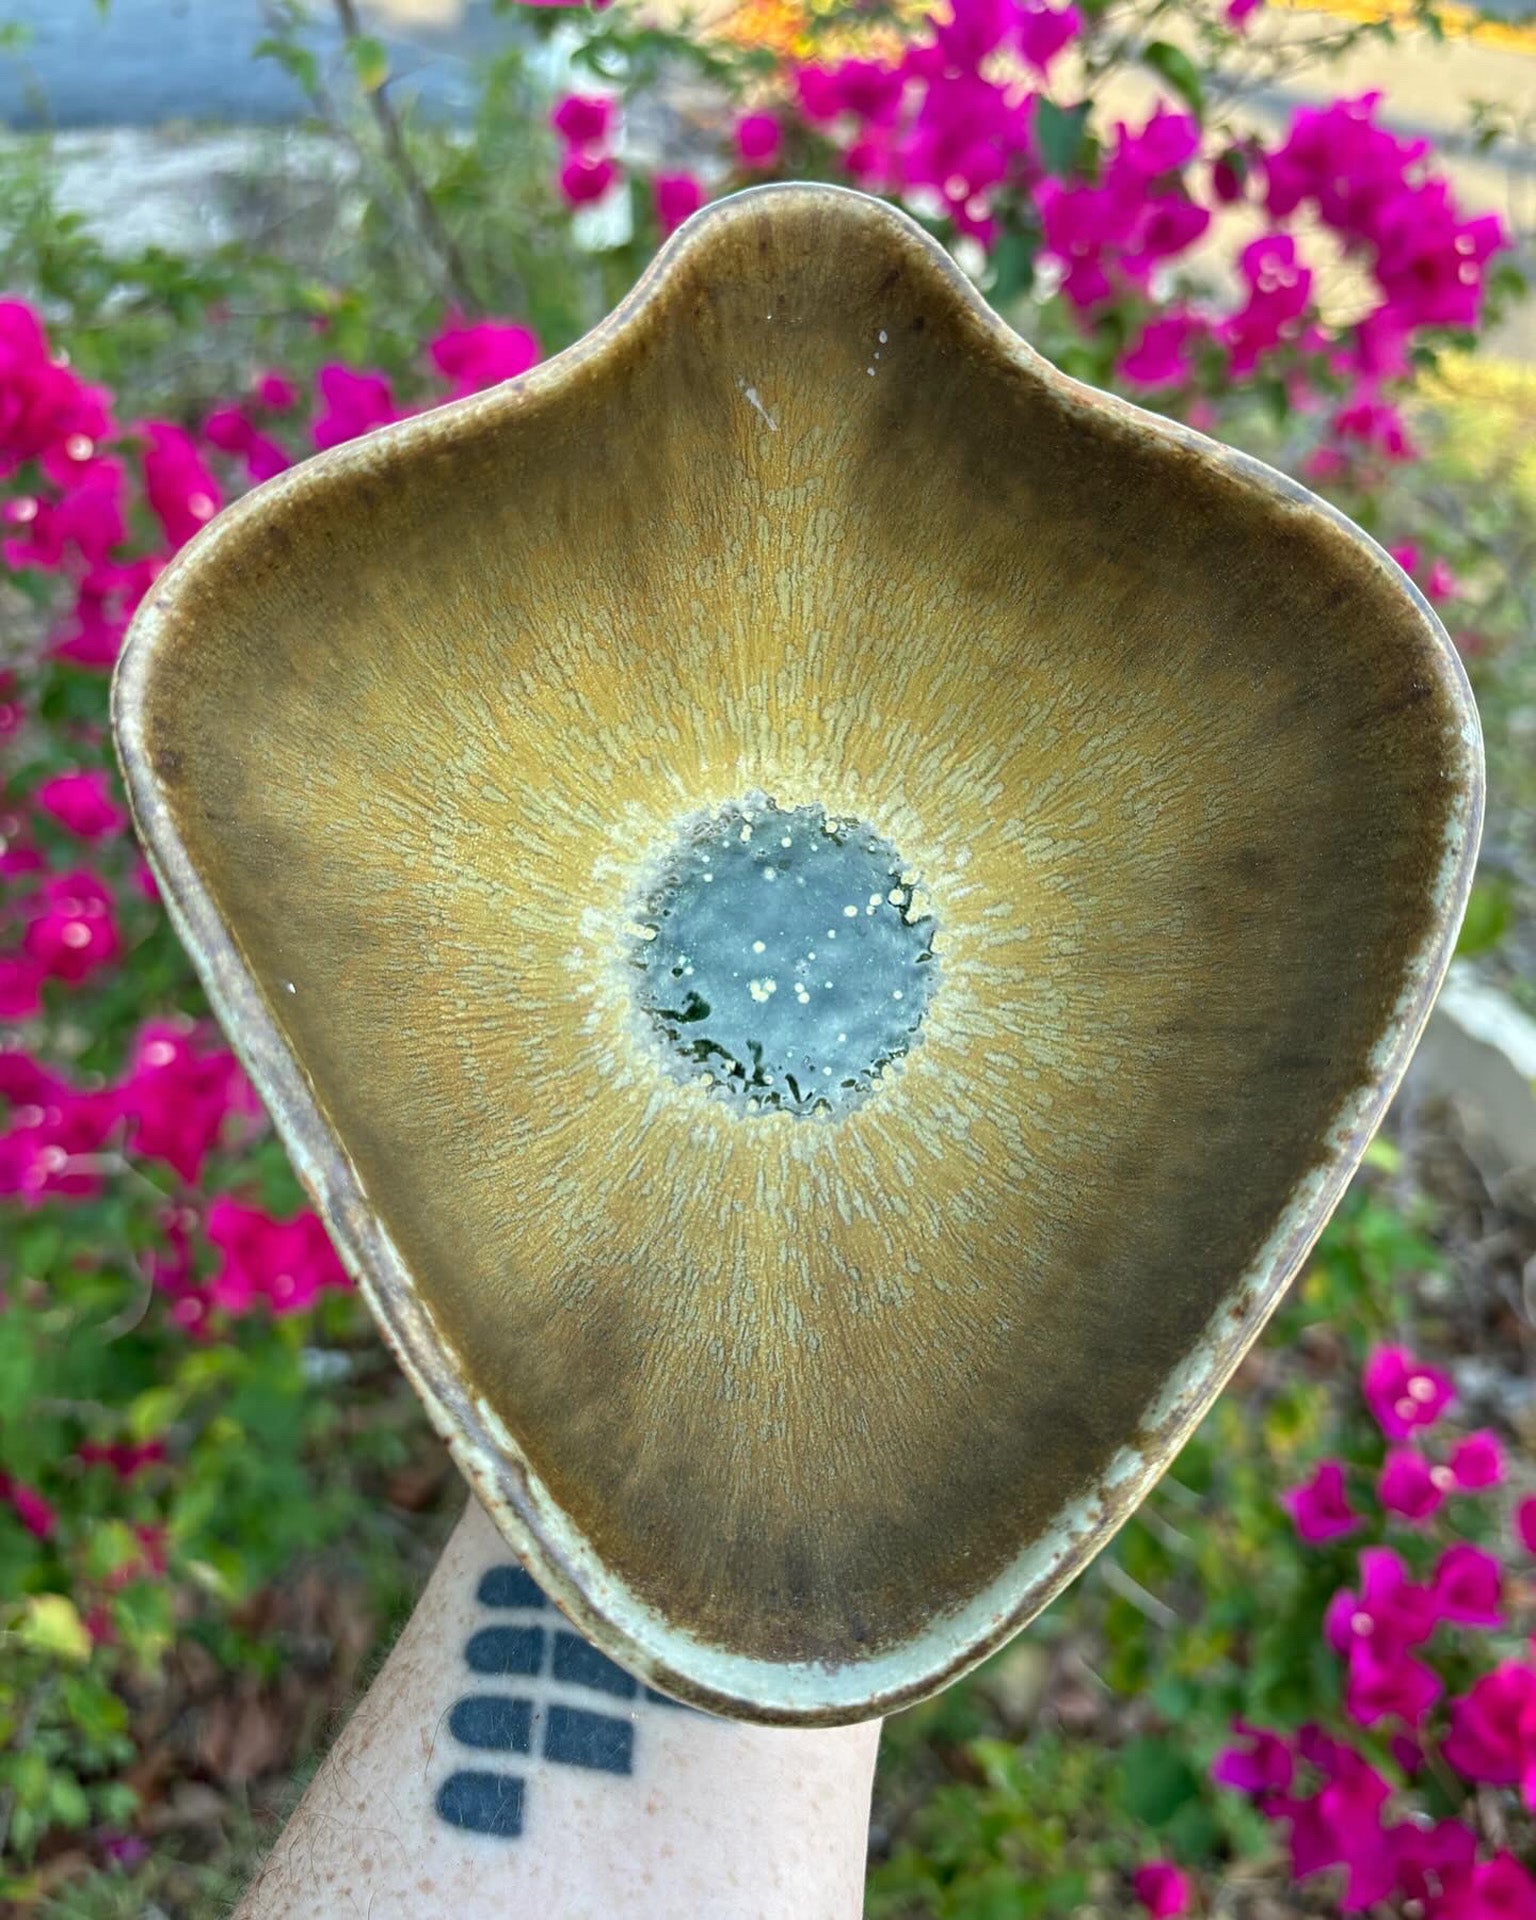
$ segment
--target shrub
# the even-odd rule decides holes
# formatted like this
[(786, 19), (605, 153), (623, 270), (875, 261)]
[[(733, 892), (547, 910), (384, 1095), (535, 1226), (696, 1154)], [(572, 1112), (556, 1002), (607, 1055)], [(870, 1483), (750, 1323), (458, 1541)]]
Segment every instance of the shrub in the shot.
[[(45, 165), (9, 160), (19, 218), (3, 262), (14, 296), (0, 303), (0, 595), (22, 640), (0, 678), (7, 770), (0, 830), (0, 1158), (6, 1311), (0, 1317), (0, 1823), (17, 1875), (50, 1834), (88, 1832), (98, 1860), (133, 1863), (133, 1698), (181, 1636), (197, 1635), (220, 1662), (262, 1664), (240, 1609), (300, 1558), (338, 1539), (379, 1540), (378, 1479), (409, 1456), (420, 1428), (379, 1382), (389, 1366), (235, 1059), (216, 1032), (132, 838), (107, 748), (106, 680), (128, 622), (166, 562), (234, 496), (312, 451), (517, 374), (582, 331), (630, 282), (658, 241), (717, 191), (775, 177), (835, 177), (896, 198), (954, 249), (990, 295), (1065, 368), (1205, 426), (1261, 440), (1368, 520), (1416, 449), (1402, 401), (1412, 377), (1446, 345), (1467, 346), (1510, 281), (1501, 222), (1460, 209), (1423, 143), (1390, 133), (1376, 95), (1296, 111), (1278, 140), (1233, 132), (1214, 81), (1253, 54), (1254, 0), (1233, 0), (1222, 16), (1016, 0), (956, 0), (948, 18), (845, 7), (803, 16), (762, 11), (737, 38), (696, 39), (614, 11), (536, 28), (565, 39), (576, 84), (541, 100), (521, 41), (489, 63), (470, 137), (402, 119), (376, 42), (352, 35), (355, 96), (336, 108), (293, 19), (266, 47), (310, 87), (369, 190), (335, 268), (270, 252), (113, 259), (51, 203)], [(1472, 1435), (1446, 1457), (1424, 1452), (1417, 1417), (1380, 1464), (1356, 1428), (1290, 1500), (1320, 1560), (1290, 1558), (1264, 1462), (1249, 1451), (1217, 1463), (1236, 1416), (1225, 1408), (1170, 1482), (1223, 1481), (1235, 1503), (1198, 1551), (1204, 1596), (1186, 1635), (1161, 1651), (1160, 1700), (1242, 1694), (1243, 1725), (1294, 1727), (1340, 1697), (1319, 1655), (1323, 1616), (1358, 1528), (1380, 1541), (1329, 1618), (1349, 1675), (1329, 1733), (1250, 1734), (1218, 1766), (1263, 1815), (1221, 1815), (1208, 1789), (1155, 1742), (1119, 1756), (978, 1749), (990, 1800), (954, 1884), (1019, 1868), (991, 1828), (1036, 1833), (1060, 1903), (1107, 1863), (1154, 1912), (1173, 1913), (1188, 1892), (1173, 1862), (1132, 1859), (1120, 1838), (1080, 1850), (1049, 1822), (1112, 1774), (1137, 1817), (1196, 1855), (1289, 1823), (1298, 1872), (1344, 1860), (1354, 1893), (1390, 1883), (1454, 1919), (1525, 1895), (1464, 1787), (1524, 1781), (1525, 1667), (1494, 1658), (1493, 1563), (1443, 1530), (1478, 1507), (1468, 1479), (1495, 1472), (1496, 1449)], [(1450, 526), (1412, 521), (1396, 532), (1400, 560), (1449, 612), (1498, 599)], [(708, 107), (685, 152), (642, 151), (643, 105), (697, 87)], [(1127, 61), (1155, 79), (1162, 97), (1139, 123), (1107, 123), (1100, 94)], [(1254, 1621), (1212, 1541), (1236, 1527), (1234, 1565), (1263, 1576), (1273, 1615)], [(1310, 252), (1320, 232), (1356, 278), (1353, 308), (1330, 306)], [(1142, 1593), (1157, 1540), (1150, 1519), (1131, 1528), (1112, 1564)], [(1253, 1644), (1247, 1677), (1206, 1684), (1198, 1650)], [(1147, 1686), (1150, 1652), (1138, 1630), (1116, 1654), (1125, 1685)], [(1350, 1621), (1379, 1615), (1394, 1656), (1370, 1666)], [(896, 1861), (876, 1880), (877, 1911), (908, 1896)], [(1405, 1809), (1373, 1854), (1388, 1793)], [(1371, 1212), (1331, 1239), (1336, 1260)]]

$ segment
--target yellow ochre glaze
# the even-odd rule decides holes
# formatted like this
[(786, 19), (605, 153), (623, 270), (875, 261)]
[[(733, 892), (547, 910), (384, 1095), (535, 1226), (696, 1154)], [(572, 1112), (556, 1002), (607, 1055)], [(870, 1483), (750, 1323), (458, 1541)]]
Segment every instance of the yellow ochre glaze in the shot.
[[(1005, 331), (910, 223), (855, 194), (798, 187), (740, 195), (690, 224), (632, 303), (594, 338), (518, 383), (320, 458), (221, 519), (163, 581), (119, 672), (117, 726), (137, 815), (213, 996), (436, 1415), (489, 1482), (510, 1461), (501, 1518), (533, 1563), (620, 1658), (701, 1699), (767, 1717), (857, 1717), (847, 1669), (873, 1659), (892, 1693), (920, 1691), (1037, 1609), (1156, 1473), (1254, 1334), (1340, 1191), (1429, 1008), (1464, 899), (1481, 803), (1476, 723), (1458, 664), (1430, 611), (1378, 550), (1299, 488), (1197, 437), (1062, 380)], [(633, 1007), (630, 914), (637, 887), (688, 818), (753, 793), (858, 819), (902, 852), (935, 919), (939, 973), (919, 1039), (860, 1106), (833, 1118), (741, 1113), (665, 1070)], [(943, 1643), (938, 1623), (991, 1594), (987, 1625)], [(715, 1678), (714, 1658), (762, 1665), (761, 1688)], [(814, 1675), (843, 1675), (834, 1714)]]

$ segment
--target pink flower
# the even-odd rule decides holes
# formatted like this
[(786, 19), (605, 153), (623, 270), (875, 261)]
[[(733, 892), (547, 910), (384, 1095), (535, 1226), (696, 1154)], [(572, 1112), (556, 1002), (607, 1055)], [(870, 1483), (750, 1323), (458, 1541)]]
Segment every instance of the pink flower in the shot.
[(37, 1206), (52, 1198), (84, 1199), (102, 1191), (102, 1172), (96, 1159), (119, 1120), (116, 1101), (105, 1093), (76, 1091), (60, 1081), (12, 1107), (9, 1129), (0, 1135), (0, 1194), (17, 1198), (25, 1207)]
[(36, 1490), (15, 1481), (8, 1475), (0, 1473), (0, 1496), (6, 1499), (25, 1528), (38, 1539), (45, 1540), (53, 1536), (57, 1526), (57, 1515), (50, 1503)]
[(695, 176), (685, 172), (657, 175), (652, 186), (657, 219), (664, 236), (669, 235), (704, 204), (705, 189)]
[(1023, 60), (1043, 77), (1048, 76), (1050, 67), (1060, 55), (1082, 33), (1082, 17), (1076, 5), (1052, 7), (1033, 0), (1023, 0), (1018, 9), (1015, 40)]
[[(1469, 1880), (1475, 1861), (1477, 1841), (1473, 1831), (1459, 1820), (1447, 1819), (1425, 1828), (1408, 1822), (1391, 1829), (1390, 1837), (1396, 1862), (1398, 1891), (1425, 1907), (1453, 1894)], [(1436, 1914), (1446, 1910), (1437, 1905)]]
[(1431, 1636), (1439, 1616), (1432, 1591), (1410, 1580), (1407, 1566), (1398, 1554), (1387, 1548), (1367, 1548), (1359, 1555), (1359, 1590), (1341, 1589), (1329, 1603), (1324, 1623), (1326, 1637), (1338, 1653), (1348, 1656), (1359, 1641), (1368, 1640), (1381, 1656), (1419, 1646)]
[(42, 989), (45, 973), (39, 965), (25, 955), (0, 955), (0, 1021), (12, 1022), (32, 1019), (42, 1010)]
[(520, 376), (540, 360), (538, 339), (529, 328), (510, 322), (484, 321), (476, 323), (448, 325), (429, 343), (430, 358), (440, 374), (452, 383), (454, 397), (462, 397)]
[(210, 1205), (204, 1229), (209, 1240), (225, 1257), (208, 1290), (213, 1303), (236, 1315), (248, 1312), (259, 1299), (276, 1315), (308, 1310), (323, 1288), (346, 1288), (350, 1283), (316, 1214), (304, 1211), (288, 1222), (280, 1222), (260, 1211), (221, 1196)]
[(1174, 111), (1159, 105), (1140, 130), (1133, 130), (1123, 122), (1117, 125), (1112, 164), (1148, 183), (1181, 170), (1199, 153), (1202, 135), (1199, 122), (1191, 115)]
[(299, 391), (295, 384), (281, 373), (268, 372), (259, 377), (252, 392), (255, 402), (262, 410), (276, 412), (290, 411), (298, 405), (300, 397)]
[(1464, 1437), (1454, 1448), (1448, 1465), (1457, 1489), (1463, 1491), (1481, 1490), (1500, 1484), (1505, 1476), (1505, 1464), (1502, 1446), (1497, 1436), (1489, 1430), (1478, 1430)]
[(1262, 358), (1298, 338), (1310, 300), (1313, 275), (1300, 261), (1294, 239), (1286, 234), (1269, 234), (1247, 245), (1239, 256), (1239, 270), (1249, 290), (1244, 306), (1224, 322), (1218, 332), (1229, 353), (1230, 370), (1235, 377), (1252, 372)]
[(335, 362), (320, 368), (316, 381), (321, 408), (310, 430), (315, 447), (322, 451), (390, 424), (401, 417), (388, 379), (380, 373), (358, 373)]
[(163, 565), (163, 556), (149, 555), (128, 563), (107, 563), (94, 567), (79, 584), (73, 614), (55, 635), (51, 650), (55, 655), (88, 666), (110, 667), (114, 663), (129, 621)]
[(1211, 162), (1211, 186), (1215, 200), (1222, 205), (1233, 205), (1243, 197), (1248, 172), (1248, 157), (1245, 151), (1235, 147)]
[(1186, 1875), (1170, 1861), (1160, 1860), (1148, 1863), (1137, 1869), (1132, 1878), (1133, 1891), (1137, 1900), (1155, 1920), (1172, 1920), (1186, 1912), (1190, 1903), (1190, 1888)]
[(94, 459), (77, 468), (57, 499), (21, 494), (6, 503), (0, 518), (19, 533), (4, 542), (4, 558), (11, 567), (57, 570), (74, 558), (89, 565), (103, 561), (126, 536), (123, 503), (125, 476), (121, 462), (110, 459)]
[(1335, 1594), (1324, 1615), (1326, 1639), (1349, 1663), (1344, 1710), (1359, 1724), (1370, 1727), (1384, 1718), (1395, 1718), (1414, 1729), (1443, 1690), (1438, 1676), (1428, 1666), (1410, 1657), (1410, 1651), (1429, 1638), (1440, 1616), (1433, 1592), (1409, 1580), (1405, 1563), (1392, 1550), (1375, 1548), (1361, 1552), (1359, 1593), (1344, 1588)]
[(1350, 1648), (1344, 1711), (1361, 1726), (1370, 1727), (1385, 1718), (1394, 1718), (1410, 1729), (1417, 1728), (1443, 1691), (1443, 1681), (1428, 1665), (1400, 1651), (1379, 1649), (1366, 1639), (1358, 1639)]
[[(1032, 102), (1013, 90), (972, 73), (940, 72), (929, 76), (918, 100), (916, 111), (889, 155), (890, 184), (906, 188), (925, 187), (943, 196), (950, 216), (962, 230), (988, 243), (992, 236), (988, 196), (1003, 183), (1021, 183), (1035, 175), (1030, 133)], [(874, 165), (878, 145), (870, 150)]]
[(1447, 563), (1437, 559), (1430, 568), (1425, 585), (1426, 596), (1435, 604), (1439, 604), (1458, 595), (1461, 590), (1460, 584)]
[(1487, 260), (1510, 244), (1499, 217), (1487, 215), (1461, 223), (1444, 180), (1431, 179), (1398, 190), (1382, 210), (1369, 237), (1376, 249), (1374, 271), (1389, 306), (1405, 326), (1475, 326), (1480, 319)]
[(1399, 1441), (1408, 1438), (1415, 1430), (1432, 1426), (1456, 1396), (1454, 1386), (1445, 1374), (1416, 1360), (1406, 1348), (1388, 1347), (1375, 1349), (1368, 1358), (1362, 1376), (1362, 1393), (1388, 1440)]
[(1211, 1777), (1216, 1783), (1261, 1799), (1288, 1791), (1293, 1781), (1295, 1764), (1290, 1745), (1278, 1736), (1237, 1719), (1232, 1730), (1249, 1743), (1246, 1749), (1240, 1746), (1224, 1749), (1212, 1764)]
[(1515, 1509), (1515, 1529), (1518, 1540), (1527, 1552), (1536, 1554), (1536, 1497), (1528, 1497), (1520, 1502)]
[(1400, 341), (1416, 326), (1474, 326), (1480, 313), (1487, 261), (1509, 241), (1496, 215), (1461, 221), (1445, 181), (1422, 172), (1430, 144), (1424, 139), (1403, 140), (1375, 123), (1381, 94), (1369, 94), (1295, 112), (1286, 140), (1266, 160), (1268, 211), (1284, 218), (1309, 200), (1327, 225), (1368, 256), (1385, 301), (1377, 316)]
[(897, 120), (908, 81), (904, 67), (889, 67), (874, 61), (852, 58), (831, 67), (801, 67), (794, 76), (804, 116), (815, 123), (829, 123), (845, 115), (871, 126), (888, 127)]
[(86, 1465), (105, 1465), (122, 1481), (129, 1482), (146, 1468), (165, 1460), (164, 1441), (150, 1440), (136, 1443), (118, 1441), (109, 1443), (87, 1442), (79, 1444), (75, 1455)]
[(1341, 438), (1360, 442), (1363, 448), (1390, 460), (1404, 460), (1414, 457), (1416, 450), (1409, 439), (1403, 417), (1399, 408), (1362, 389), (1351, 403), (1335, 412), (1331, 422), (1332, 430)]
[(1463, 1697), (1451, 1703), (1451, 1728), (1442, 1746), (1445, 1759), (1469, 1780), (1500, 1785), (1520, 1785), (1527, 1806), (1536, 1808), (1536, 1670), (1516, 1662), (1506, 1662), (1478, 1679)]
[(932, 49), (939, 57), (936, 64), (949, 71), (962, 74), (973, 72), (1003, 44), (1013, 26), (1015, 10), (1013, 0), (949, 0), (946, 16), (930, 17), (929, 25), (933, 33)]
[(39, 318), (20, 300), (0, 299), (0, 477), (7, 476), (28, 460), (90, 459), (96, 443), (111, 434), (112, 426), (104, 394), (81, 383), (61, 357), (54, 358)]
[(1234, 30), (1242, 31), (1248, 21), (1264, 5), (1264, 0), (1229, 0), (1223, 14), (1227, 22)]
[(198, 1048), (191, 1033), (171, 1022), (152, 1019), (139, 1030), (129, 1073), (116, 1092), (128, 1126), (128, 1146), (140, 1156), (161, 1159), (189, 1183), (198, 1181), (206, 1155), (218, 1145), (228, 1120), (235, 1116), (253, 1118), (262, 1114), (260, 1103), (233, 1054), (221, 1048)]
[(1455, 1483), (1448, 1467), (1432, 1467), (1417, 1453), (1408, 1447), (1389, 1450), (1378, 1485), (1378, 1493), (1384, 1507), (1413, 1524), (1426, 1522), (1438, 1509)]
[(1387, 548), (1388, 554), (1403, 570), (1411, 575), (1417, 572), (1420, 562), (1420, 550), (1415, 543), (1405, 543)]
[(550, 115), (551, 125), (571, 149), (580, 150), (601, 145), (611, 137), (615, 119), (615, 102), (610, 96), (573, 94), (565, 95), (557, 104)]
[(1428, 141), (1401, 141), (1373, 121), (1382, 96), (1369, 92), (1354, 99), (1338, 99), (1321, 108), (1303, 107), (1295, 112), (1285, 140), (1266, 160), (1268, 211), (1283, 218), (1311, 199), (1324, 222), (1348, 237), (1366, 240), (1374, 233), (1385, 207), (1402, 196), (1408, 169), (1417, 165), (1428, 153)]
[(0, 1048), (0, 1098), (14, 1105), (30, 1105), (43, 1103), (68, 1091), (66, 1084), (22, 1048)]
[(1319, 1770), (1325, 1782), (1320, 1792), (1306, 1799), (1276, 1799), (1266, 1809), (1272, 1817), (1290, 1822), (1293, 1872), (1298, 1879), (1335, 1866), (1345, 1866), (1348, 1876), (1342, 1909), (1355, 1912), (1386, 1896), (1396, 1879), (1393, 1851), (1381, 1827), (1380, 1813), (1390, 1794), (1388, 1783), (1353, 1750), (1309, 1727), (1298, 1736), (1297, 1745), (1302, 1757)]
[(38, 806), (68, 831), (83, 839), (97, 840), (120, 833), (128, 824), (128, 814), (112, 798), (107, 773), (101, 769), (82, 769), (53, 776), (38, 787), (33, 796)]
[(743, 115), (735, 125), (735, 141), (738, 154), (744, 166), (754, 169), (769, 169), (776, 165), (781, 155), (783, 140), (782, 126), (777, 116), (765, 111)]
[(1119, 373), (1130, 384), (1150, 390), (1180, 384), (1191, 376), (1190, 346), (1203, 330), (1200, 321), (1192, 314), (1176, 313), (1149, 322), (1119, 364)]
[(1325, 1459), (1319, 1463), (1310, 1479), (1281, 1496), (1281, 1502), (1293, 1518), (1299, 1538), (1307, 1544), (1318, 1544), (1351, 1532), (1361, 1524), (1361, 1518), (1349, 1505), (1345, 1488), (1343, 1464), (1335, 1459)]
[(117, 960), (120, 947), (109, 891), (93, 873), (78, 870), (48, 877), (44, 882), (22, 941), (25, 953), (46, 975), (75, 985)]
[(1536, 1882), (1511, 1854), (1503, 1850), (1488, 1861), (1472, 1866), (1464, 1879), (1448, 1891), (1434, 1909), (1436, 1920), (1536, 1920)]
[(242, 460), (252, 481), (258, 483), (274, 477), (293, 464), (286, 452), (280, 445), (258, 430), (242, 410), (234, 405), (214, 409), (204, 422), (203, 435), (209, 444)]
[(149, 1854), (148, 1844), (136, 1834), (108, 1832), (97, 1834), (103, 1856), (109, 1864), (129, 1872), (133, 1871), (142, 1864)]
[(574, 207), (590, 204), (602, 199), (618, 180), (619, 172), (616, 161), (610, 156), (590, 156), (579, 153), (571, 153), (561, 168), (558, 182), (561, 192), (568, 203)]
[(1338, 448), (1325, 445), (1316, 448), (1306, 456), (1302, 463), (1302, 474), (1308, 479), (1320, 485), (1347, 478), (1351, 471), (1351, 462)]
[(146, 494), (173, 550), (184, 544), (216, 514), (223, 502), (219, 486), (202, 461), (189, 434), (171, 423), (148, 421), (140, 428), (149, 443), (142, 462)]
[(1499, 1562), (1491, 1555), (1471, 1544), (1459, 1543), (1446, 1548), (1436, 1567), (1431, 1590), (1441, 1619), (1493, 1629), (1504, 1625), (1500, 1601), (1502, 1572)]

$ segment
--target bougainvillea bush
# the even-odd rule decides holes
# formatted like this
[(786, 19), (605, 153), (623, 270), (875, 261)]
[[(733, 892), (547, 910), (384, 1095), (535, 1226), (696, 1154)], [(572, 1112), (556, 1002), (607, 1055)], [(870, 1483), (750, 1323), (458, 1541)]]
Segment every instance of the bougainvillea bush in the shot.
[[(302, 81), (345, 161), (356, 220), (338, 250), (114, 258), (50, 203), (45, 162), (10, 160), (21, 218), (1, 259), (13, 292), (0, 303), (0, 727), (6, 766), (0, 818), (0, 1812), (8, 1900), (41, 1900), (53, 1861), (119, 1878), (145, 1872), (150, 1804), (165, 1782), (144, 1760), (141, 1717), (173, 1648), (193, 1640), (222, 1672), (270, 1667), (253, 1603), (320, 1551), (397, 1552), (378, 1489), (422, 1444), (422, 1426), (393, 1373), (235, 1058), (214, 1026), (135, 845), (107, 742), (107, 681), (129, 620), (166, 562), (236, 494), (399, 416), (515, 377), (598, 318), (668, 233), (717, 192), (776, 177), (826, 176), (895, 198), (943, 239), (999, 306), (1070, 371), (1229, 435), (1255, 437), (1376, 529), (1452, 623), (1475, 669), (1506, 632), (1508, 585), (1464, 524), (1426, 518), (1393, 480), (1417, 453), (1404, 395), (1436, 352), (1470, 345), (1510, 281), (1510, 238), (1496, 216), (1459, 205), (1423, 141), (1394, 134), (1376, 95), (1301, 108), (1267, 136), (1243, 125), (1229, 76), (1274, 77), (1260, 0), (1200, 12), (1025, 0), (951, 0), (937, 11), (751, 9), (708, 38), (613, 10), (524, 16), (485, 73), (480, 113), (467, 131), (417, 126), (395, 92), (382, 47), (351, 32), (349, 93), (319, 70), (295, 7), (263, 50)], [(1096, 1871), (1155, 1915), (1203, 1898), (1188, 1870), (1287, 1838), (1296, 1875), (1340, 1872), (1351, 1905), (1398, 1899), (1406, 1916), (1536, 1915), (1525, 1807), (1536, 1791), (1536, 1670), (1510, 1638), (1498, 1564), (1474, 1538), (1503, 1472), (1498, 1440), (1475, 1430), (1443, 1442), (1446, 1381), (1383, 1336), (1366, 1363), (1364, 1391), (1377, 1416), (1287, 1494), (1251, 1448), (1241, 1507), (1273, 1562), (1297, 1661), (1272, 1716), (1228, 1675), (1190, 1722), (1226, 1732), (1234, 1686), (1245, 1711), (1215, 1766), (1235, 1813), (1205, 1776), (1152, 1774), (1128, 1795), (1118, 1837), (1025, 1874), (996, 1841), (1063, 1795), (1069, 1810), (1097, 1792), (1094, 1757), (980, 1746), (1000, 1806), (953, 1873), (897, 1852), (875, 1877), (880, 1911), (976, 1915), (1069, 1910)], [(1145, 1594), (1146, 1520), (1105, 1564)], [(1145, 108), (1121, 120), (1098, 104), (1129, 67), (1142, 77)], [(1213, 1442), (1202, 1438), (1173, 1477), (1208, 1474)], [(1214, 1559), (1208, 1628), (1229, 1601)], [(1328, 1243), (1345, 1259), (1358, 1218)]]
[[(1486, 1382), (1456, 1356), (1470, 1392), (1403, 1341), (1404, 1318), (1447, 1347), (1512, 1332), (1504, 1304), (1466, 1302), (1418, 1213), (1393, 1195), (1402, 1160), (1382, 1141), (1266, 1341), (1149, 1501), (1082, 1583), (977, 1679), (887, 1727), (896, 1783), (880, 1813), (900, 1834), (875, 1863), (870, 1911), (881, 1920), (1083, 1911), (1373, 1913), (1409, 1920), (1482, 1920), (1536, 1912), (1535, 1720), (1536, 1516), (1528, 1464), (1487, 1419)], [(900, 1805), (900, 1782), (914, 1778), (927, 1788), (914, 1811)]]

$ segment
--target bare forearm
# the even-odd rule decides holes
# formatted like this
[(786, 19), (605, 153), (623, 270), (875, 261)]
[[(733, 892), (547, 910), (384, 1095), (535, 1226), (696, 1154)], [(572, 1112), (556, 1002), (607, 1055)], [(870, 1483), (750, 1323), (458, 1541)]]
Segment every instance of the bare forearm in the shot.
[(550, 1920), (853, 1920), (861, 1908), (868, 1805), (879, 1723), (819, 1732), (746, 1727), (678, 1707), (638, 1687), (572, 1631), (524, 1577), (473, 1499), (424, 1597), (379, 1679), (342, 1735), (235, 1920), (320, 1920), (356, 1914), (371, 1920), (482, 1920), (528, 1910)]

